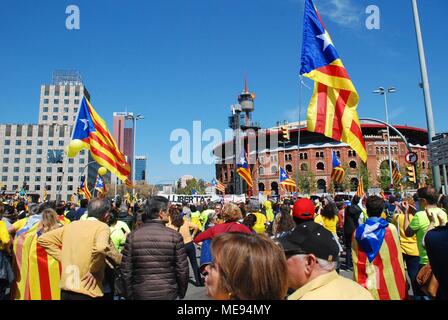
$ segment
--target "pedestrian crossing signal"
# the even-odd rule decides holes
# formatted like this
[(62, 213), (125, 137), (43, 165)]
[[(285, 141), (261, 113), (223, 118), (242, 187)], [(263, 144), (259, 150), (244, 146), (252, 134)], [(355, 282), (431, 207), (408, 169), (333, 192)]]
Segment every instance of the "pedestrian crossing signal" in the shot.
[(282, 140), (284, 141), (288, 141), (290, 140), (290, 136), (288, 127), (286, 126), (282, 126), (281, 128), (282, 136)]
[(411, 183), (416, 183), (416, 175), (414, 166), (407, 166), (407, 171), (408, 181), (413, 182)]

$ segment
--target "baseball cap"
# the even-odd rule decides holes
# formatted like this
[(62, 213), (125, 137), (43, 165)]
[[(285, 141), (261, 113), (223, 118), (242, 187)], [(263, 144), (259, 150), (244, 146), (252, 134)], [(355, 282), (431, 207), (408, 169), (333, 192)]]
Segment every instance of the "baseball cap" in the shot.
[(332, 233), (319, 224), (318, 224), (313, 221), (308, 221), (299, 225), (291, 231), (280, 234), (274, 241), (282, 246), (286, 254), (294, 255), (295, 254), (313, 254), (318, 258), (328, 261), (337, 261), (339, 254), (339, 247)]
[(310, 199), (302, 198), (301, 198), (294, 203), (293, 210), (293, 216), (302, 220), (313, 220), (315, 215), (315, 208), (313, 203)]

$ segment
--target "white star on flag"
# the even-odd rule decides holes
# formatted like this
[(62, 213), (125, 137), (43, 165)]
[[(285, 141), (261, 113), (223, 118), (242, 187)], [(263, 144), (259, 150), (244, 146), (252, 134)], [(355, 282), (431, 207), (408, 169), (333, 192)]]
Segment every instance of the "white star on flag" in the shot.
[(374, 231), (378, 228), (379, 224), (380, 223), (376, 223), (373, 225), (366, 225), (364, 229), (364, 231), (361, 237), (361, 240), (367, 238), (372, 238), (378, 240), (378, 239), (375, 233), (372, 232)]
[(334, 46), (329, 34), (328, 33), (326, 30), (325, 33), (321, 35), (315, 36), (318, 38), (324, 41), (324, 45), (323, 50), (324, 52), (329, 45), (333, 45)]
[(286, 174), (284, 172), (282, 175), (283, 178), (286, 178)]
[(85, 124), (83, 125), (85, 125), (83, 130), (86, 131), (87, 130), (89, 121), (86, 119), (80, 119), (81, 122)]
[(240, 158), (240, 163), (243, 165), (246, 163), (245, 158)]

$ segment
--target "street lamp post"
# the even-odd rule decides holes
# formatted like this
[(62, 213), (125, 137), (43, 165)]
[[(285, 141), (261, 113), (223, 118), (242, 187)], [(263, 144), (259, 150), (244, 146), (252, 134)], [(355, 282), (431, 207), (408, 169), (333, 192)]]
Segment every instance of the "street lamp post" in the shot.
[(133, 144), (133, 155), (132, 174), (132, 180), (134, 185), (133, 190), (133, 198), (135, 195), (135, 187), (136, 167), (135, 169), (136, 163), (136, 139), (137, 121), (139, 120), (143, 120), (145, 116), (139, 115), (134, 115), (130, 113), (128, 113), (126, 117), (127, 120), (132, 120), (133, 122), (134, 139)]
[[(389, 125), (388, 111), (387, 94), (396, 92), (396, 90), (393, 86), (387, 89), (383, 89), (385, 88), (381, 87), (374, 91), (373, 92), (377, 94), (384, 95), (385, 110), (386, 116), (386, 123), (388, 123)], [(387, 126), (387, 139), (388, 151), (389, 165), (390, 173), (391, 185), (393, 185), (393, 176), (392, 161), (391, 152), (390, 137), (390, 133), (389, 126)]]
[[(417, 41), (419, 57), (421, 71), (422, 81), (422, 85), (424, 93), (425, 108), (429, 139), (429, 143), (433, 143), (432, 138), (436, 136), (436, 132), (433, 114), (431, 97), (430, 92), (429, 80), (427, 70), (425, 54), (421, 29), (420, 24), (419, 13), (417, 4), (417, 0), (412, 0), (414, 19)], [(434, 186), (438, 191), (441, 186), (441, 179), (439, 166), (432, 166), (433, 180)]]

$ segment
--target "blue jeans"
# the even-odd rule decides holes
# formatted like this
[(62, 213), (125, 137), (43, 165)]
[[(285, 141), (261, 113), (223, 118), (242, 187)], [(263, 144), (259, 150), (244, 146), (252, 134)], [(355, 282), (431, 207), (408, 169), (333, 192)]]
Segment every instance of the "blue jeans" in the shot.
[(407, 269), (407, 272), (411, 281), (411, 285), (414, 297), (415, 300), (419, 299), (417, 297), (419, 293), (421, 293), (419, 286), (416, 280), (418, 273), (420, 269), (420, 263), (419, 265), (420, 257), (418, 256), (413, 256), (405, 254), (403, 254), (403, 260), (405, 261)]

